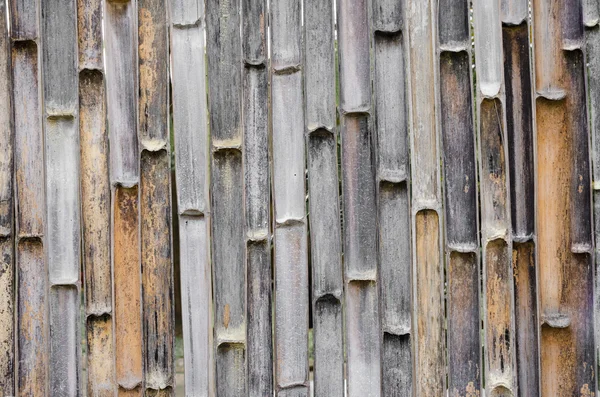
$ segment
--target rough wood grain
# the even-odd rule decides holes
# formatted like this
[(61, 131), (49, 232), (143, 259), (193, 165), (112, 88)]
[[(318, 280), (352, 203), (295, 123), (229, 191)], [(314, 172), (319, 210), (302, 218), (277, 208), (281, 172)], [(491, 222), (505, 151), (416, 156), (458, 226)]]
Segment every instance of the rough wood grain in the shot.
[(529, 11), (529, 4), (527, 0), (501, 0), (501, 18), (504, 25), (510, 26), (514, 26), (519, 25), (526, 21)]
[(7, 395), (14, 395), (15, 375), (15, 331), (14, 327), (15, 309), (14, 294), (15, 282), (14, 259), (14, 241), (12, 236), (7, 237), (3, 236), (0, 239), (0, 358), (0, 394)]
[(51, 286), (49, 295), (50, 331), (49, 383), (51, 395), (76, 396), (80, 395), (80, 372), (79, 368), (80, 356), (80, 345), (79, 341), (81, 336), (80, 329), (80, 299), (79, 290), (76, 285), (62, 285), (58, 286)]
[(271, 68), (275, 71), (294, 71), (299, 69), (302, 62), (302, 52), (301, 1), (297, 0), (283, 0), (271, 3), (270, 5), (271, 51)]
[(106, 1), (104, 14), (106, 57), (106, 78), (108, 114), (108, 123), (111, 145), (110, 175), (112, 184), (117, 183), (130, 186), (138, 182), (139, 178), (139, 162), (138, 149), (136, 99), (137, 61), (136, 40), (137, 34), (136, 23), (136, 1), (123, 2), (115, 1)]
[(104, 314), (99, 316), (92, 315), (88, 317), (86, 321), (87, 351), (88, 358), (87, 371), (87, 391), (88, 395), (100, 397), (110, 397), (115, 395), (115, 372), (114, 357), (113, 326), (112, 317), (108, 314)]
[(438, 27), (439, 45), (442, 50), (449, 51), (468, 50), (467, 43), (470, 47), (469, 2), (465, 0), (440, 0), (438, 7)]
[(314, 373), (314, 396), (344, 396), (344, 364), (342, 332), (342, 306), (340, 300), (332, 295), (327, 295), (320, 298), (313, 303), (313, 330), (315, 350)]
[(38, 37), (39, 26), (38, 17), (38, 8), (39, 4), (38, 1), (22, 0), (10, 0), (10, 10), (9, 14), (10, 18), (11, 34), (11, 38), (16, 41), (27, 41), (25, 40), (35, 41)]
[(41, 396), (46, 395), (49, 387), (48, 376), (49, 351), (47, 294), (48, 288), (47, 269), (44, 259), (44, 249), (40, 238), (23, 238), (17, 244), (17, 316), (16, 331), (18, 336), (17, 345), (17, 358), (18, 362), (17, 379), (17, 395), (22, 397), (29, 396)]
[(140, 212), (141, 220), (141, 261), (143, 300), (143, 330), (145, 358), (144, 373), (145, 387), (149, 390), (159, 391), (174, 387), (174, 346), (175, 322), (173, 308), (173, 268), (171, 258), (170, 156), (167, 150), (152, 152), (143, 150), (141, 156)]
[(217, 348), (216, 388), (217, 396), (232, 397), (245, 395), (245, 344), (229, 343), (221, 343)]
[(139, 210), (138, 187), (126, 188), (118, 186), (113, 194), (113, 248), (113, 268), (115, 335), (116, 377), (120, 389), (131, 391), (141, 386), (143, 377), (142, 348), (143, 338), (142, 334), (141, 303), (141, 279), (139, 229)]
[(104, 70), (103, 59), (103, 43), (102, 32), (103, 2), (100, 0), (77, 0), (77, 22), (78, 44), (78, 53), (79, 69)]
[(386, 0), (377, 0), (372, 3), (373, 21), (373, 31), (392, 33), (400, 31), (403, 27), (403, 3), (398, 1)]
[(551, 99), (561, 99), (564, 95), (564, 91), (559, 82), (562, 72), (561, 35), (560, 12), (556, 12), (557, 7), (561, 7), (560, 0), (532, 0), (532, 12), (534, 24), (533, 33), (533, 39), (535, 44), (533, 53), (535, 61), (535, 89), (538, 95)]
[(242, 42), (243, 60), (246, 66), (255, 66), (264, 65), (267, 60), (266, 38), (267, 24), (265, 20), (267, 5), (265, 0), (242, 0)]

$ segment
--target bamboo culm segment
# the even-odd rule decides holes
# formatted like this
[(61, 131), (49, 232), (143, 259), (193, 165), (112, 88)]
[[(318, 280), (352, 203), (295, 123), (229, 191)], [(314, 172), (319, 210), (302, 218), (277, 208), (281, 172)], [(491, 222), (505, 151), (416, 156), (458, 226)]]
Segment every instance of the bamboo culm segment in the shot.
[(15, 239), (14, 216), (14, 184), (13, 180), (14, 166), (14, 131), (12, 121), (12, 106), (11, 45), (7, 21), (8, 3), (3, 1), (0, 5), (0, 123), (0, 175), (0, 358), (0, 394), (7, 395), (15, 395), (14, 389), (15, 381), (15, 330), (14, 326), (15, 310)]

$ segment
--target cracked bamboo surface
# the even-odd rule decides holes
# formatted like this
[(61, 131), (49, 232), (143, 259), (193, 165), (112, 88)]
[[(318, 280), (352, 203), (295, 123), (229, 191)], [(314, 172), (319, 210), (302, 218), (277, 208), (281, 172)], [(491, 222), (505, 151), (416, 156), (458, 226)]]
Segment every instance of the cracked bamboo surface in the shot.
[(536, 119), (537, 187), (536, 191), (540, 300), (541, 395), (546, 396), (561, 394), (576, 394), (589, 395), (596, 390), (593, 321), (593, 270), (591, 197), (587, 111), (585, 89), (585, 70), (583, 40), (583, 22), (581, 2), (577, 1), (568, 8), (560, 8), (560, 12), (551, 12), (554, 8), (562, 6), (563, 2), (539, 0), (533, 3), (534, 19), (536, 102)]

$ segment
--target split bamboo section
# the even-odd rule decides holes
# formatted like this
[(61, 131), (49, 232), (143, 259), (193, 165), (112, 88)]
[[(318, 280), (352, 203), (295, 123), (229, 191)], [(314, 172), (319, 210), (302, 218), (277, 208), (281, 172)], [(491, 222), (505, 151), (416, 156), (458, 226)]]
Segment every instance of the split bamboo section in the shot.
[[(598, 395), (597, 358), (600, 340), (600, 261), (600, 0), (35, 0), (0, 0), (0, 395), (12, 396), (375, 397), (590, 397)], [(180, 295), (181, 314), (174, 309)]]

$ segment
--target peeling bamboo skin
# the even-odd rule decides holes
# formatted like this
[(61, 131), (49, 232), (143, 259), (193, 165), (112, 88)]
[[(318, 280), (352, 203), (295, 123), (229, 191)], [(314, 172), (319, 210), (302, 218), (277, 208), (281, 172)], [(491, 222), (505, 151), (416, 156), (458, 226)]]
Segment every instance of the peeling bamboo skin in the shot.
[(119, 387), (119, 394), (141, 393), (141, 389), (137, 392), (133, 391), (141, 385), (143, 377), (142, 346), (141, 290), (140, 259), (138, 187), (126, 188), (118, 186), (113, 194), (114, 204), (113, 244), (114, 248), (113, 257), (113, 274), (115, 309), (115, 335), (116, 377)]
[(77, 0), (77, 13), (78, 55), (79, 69), (99, 70), (103, 70), (102, 37), (102, 0)]
[(15, 285), (14, 276), (14, 240), (10, 237), (0, 237), (0, 357), (2, 357), (0, 361), (0, 393), (4, 395), (14, 395), (15, 374), (14, 347), (15, 342), (14, 315), (15, 306), (14, 301), (14, 289)]

